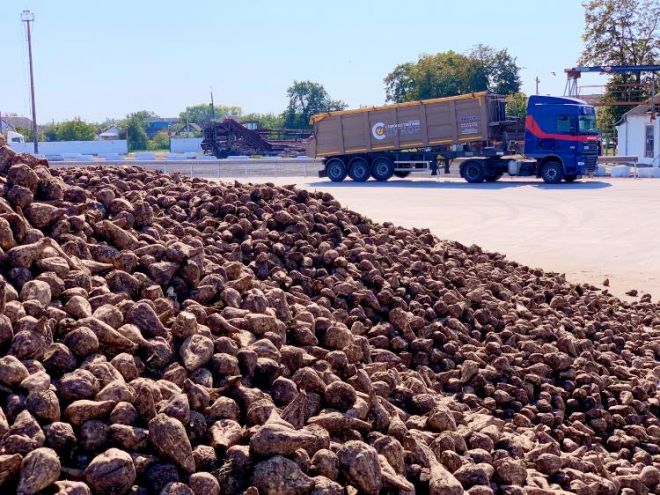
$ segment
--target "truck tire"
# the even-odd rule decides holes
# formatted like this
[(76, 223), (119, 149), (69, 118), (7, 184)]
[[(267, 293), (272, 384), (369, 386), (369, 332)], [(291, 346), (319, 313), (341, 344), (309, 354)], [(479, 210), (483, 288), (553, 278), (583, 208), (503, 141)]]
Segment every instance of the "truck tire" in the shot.
[(551, 161), (546, 163), (542, 167), (541, 172), (541, 176), (545, 183), (550, 184), (555, 184), (560, 183), (563, 178), (563, 168), (560, 162)]
[(328, 177), (331, 181), (336, 182), (342, 182), (346, 178), (347, 174), (346, 166), (342, 160), (337, 158), (335, 158), (328, 161), (325, 166), (325, 170)]
[(395, 171), (393, 175), (399, 178), (404, 178), (408, 177), (411, 173), (412, 172), (406, 171)]
[(483, 166), (481, 162), (475, 160), (471, 160), (464, 163), (461, 170), (463, 178), (469, 183), (482, 183), (485, 179), (485, 174)]
[(565, 183), (570, 183), (574, 182), (577, 178), (577, 176), (575, 175), (568, 175), (564, 176)]
[(389, 158), (385, 157), (379, 157), (374, 160), (372, 164), (372, 175), (376, 180), (381, 181), (386, 181), (391, 178), (393, 174), (397, 174), (394, 171), (394, 163)]
[(359, 182), (363, 182), (367, 181), (370, 175), (370, 170), (368, 162), (363, 158), (356, 158), (351, 161), (348, 174), (353, 181)]

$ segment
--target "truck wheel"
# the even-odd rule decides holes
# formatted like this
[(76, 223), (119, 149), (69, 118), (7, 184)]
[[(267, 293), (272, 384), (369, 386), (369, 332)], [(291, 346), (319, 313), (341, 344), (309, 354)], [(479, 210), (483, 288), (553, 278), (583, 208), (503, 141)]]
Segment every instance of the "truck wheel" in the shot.
[(346, 167), (344, 163), (341, 159), (336, 158), (328, 161), (325, 167), (327, 175), (330, 180), (334, 182), (340, 182), (344, 180), (347, 176), (347, 172)]
[(351, 163), (349, 169), (349, 175), (352, 180), (358, 182), (364, 182), (368, 179), (370, 175), (370, 171), (368, 163), (365, 159), (361, 158), (355, 158)]
[(381, 181), (386, 181), (391, 178), (393, 174), (397, 174), (394, 171), (394, 164), (389, 158), (385, 157), (380, 157), (375, 159), (372, 165), (372, 175), (376, 180)]
[(552, 184), (556, 184), (562, 181), (563, 175), (562, 165), (557, 162), (548, 162), (543, 165), (541, 172), (541, 176), (545, 183)]
[(408, 177), (411, 173), (412, 172), (406, 171), (396, 171), (395, 170), (394, 175), (399, 178), (404, 178)]
[(565, 183), (570, 183), (574, 182), (577, 178), (577, 176), (575, 175), (568, 175), (564, 176)]
[(478, 161), (469, 161), (463, 164), (462, 171), (463, 178), (470, 183), (480, 183), (484, 181), (485, 177), (484, 170), (482, 164)]

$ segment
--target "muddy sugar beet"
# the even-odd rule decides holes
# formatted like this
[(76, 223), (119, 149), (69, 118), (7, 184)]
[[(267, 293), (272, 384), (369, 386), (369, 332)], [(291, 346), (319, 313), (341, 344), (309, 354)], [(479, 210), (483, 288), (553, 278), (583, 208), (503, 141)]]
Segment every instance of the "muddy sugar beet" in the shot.
[(342, 208), (329, 194), (268, 185), (222, 184), (128, 167), (49, 169), (47, 162), (0, 147), (0, 492), (28, 494), (338, 494), (603, 495), (660, 493), (660, 433), (658, 390), (660, 379), (660, 308), (647, 296), (625, 303), (588, 285), (573, 285), (560, 276), (508, 262), (503, 255), (436, 239), (429, 232), (376, 224), (359, 214)]

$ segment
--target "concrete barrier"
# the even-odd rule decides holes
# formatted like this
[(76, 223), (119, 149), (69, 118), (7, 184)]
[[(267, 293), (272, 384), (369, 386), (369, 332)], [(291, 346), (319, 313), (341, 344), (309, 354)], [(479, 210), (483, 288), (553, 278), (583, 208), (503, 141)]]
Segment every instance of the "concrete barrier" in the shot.
[(638, 177), (643, 178), (660, 178), (660, 167), (642, 167), (638, 168)]
[(629, 177), (631, 173), (631, 167), (624, 165), (618, 165), (611, 168), (611, 176), (614, 177)]
[[(99, 140), (97, 141), (70, 141), (42, 142), (38, 143), (40, 153), (46, 155), (84, 154), (91, 155), (99, 155), (105, 153), (126, 154), (128, 151), (126, 140)], [(21, 153), (25, 152), (32, 153), (34, 148), (32, 143), (9, 143), (11, 148), (15, 151)]]
[(178, 153), (187, 152), (192, 152), (196, 153), (202, 151), (201, 146), (202, 138), (170, 138), (170, 151)]

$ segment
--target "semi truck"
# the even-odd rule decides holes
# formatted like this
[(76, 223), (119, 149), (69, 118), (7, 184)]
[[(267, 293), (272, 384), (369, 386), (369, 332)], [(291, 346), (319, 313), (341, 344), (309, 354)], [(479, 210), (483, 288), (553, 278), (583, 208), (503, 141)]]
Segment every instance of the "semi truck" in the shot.
[(339, 183), (347, 177), (362, 183), (372, 177), (378, 181), (386, 181), (393, 176), (406, 177), (412, 172), (429, 171), (435, 176), (442, 165), (448, 174), (453, 163), (458, 164), (460, 176), (470, 183), (494, 182), (506, 173), (512, 176), (540, 177), (547, 183), (571, 182), (595, 170), (601, 149), (594, 108), (579, 99), (565, 97), (529, 96), (525, 120), (506, 115), (506, 97), (484, 92), (351, 110), (320, 113), (311, 117), (313, 131), (307, 149), (308, 156), (322, 157), (324, 165), (318, 175)]

